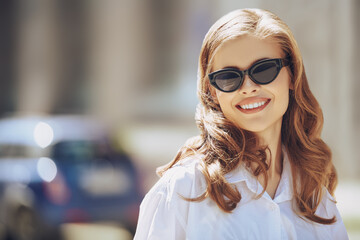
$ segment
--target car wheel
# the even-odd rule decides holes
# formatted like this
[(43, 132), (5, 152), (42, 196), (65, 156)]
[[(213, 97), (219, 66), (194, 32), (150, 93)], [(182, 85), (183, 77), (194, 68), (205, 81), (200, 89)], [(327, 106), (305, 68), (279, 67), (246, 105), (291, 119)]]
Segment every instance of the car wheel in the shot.
[(7, 230), (3, 223), (0, 222), (0, 240), (7, 240)]
[(11, 235), (13, 240), (37, 240), (39, 236), (38, 235), (38, 229), (37, 220), (35, 214), (31, 209), (25, 207), (21, 207), (15, 212), (14, 224), (12, 228)]

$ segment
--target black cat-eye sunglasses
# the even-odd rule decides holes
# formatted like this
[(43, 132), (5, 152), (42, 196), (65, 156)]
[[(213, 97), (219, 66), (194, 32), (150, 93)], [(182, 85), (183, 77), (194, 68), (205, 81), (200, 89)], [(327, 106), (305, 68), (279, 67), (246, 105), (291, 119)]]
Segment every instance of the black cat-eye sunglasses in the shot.
[(271, 83), (278, 75), (282, 67), (289, 65), (289, 61), (284, 58), (278, 58), (274, 59), (267, 59), (259, 61), (252, 65), (249, 69), (242, 71), (235, 68), (227, 68), (223, 69), (213, 72), (208, 75), (211, 85), (212, 85), (219, 90), (225, 92), (231, 92), (235, 91), (240, 88), (244, 80), (246, 74), (249, 75), (250, 79), (254, 82), (262, 85)]

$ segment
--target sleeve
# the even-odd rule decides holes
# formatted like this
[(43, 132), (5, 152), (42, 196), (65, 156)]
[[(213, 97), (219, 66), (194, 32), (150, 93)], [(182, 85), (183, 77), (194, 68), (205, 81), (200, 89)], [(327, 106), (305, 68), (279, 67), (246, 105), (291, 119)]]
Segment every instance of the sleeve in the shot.
[(327, 218), (332, 218), (334, 215), (336, 218), (336, 222), (330, 225), (329, 226), (332, 238), (332, 239), (347, 240), (349, 239), (346, 229), (339, 211), (336, 205), (336, 201), (326, 189), (325, 188), (326, 193), (325, 193), (321, 203), (317, 211), (319, 216), (323, 216)]
[(186, 197), (190, 197), (194, 191), (194, 187), (195, 183), (194, 178), (194, 173), (182, 167), (176, 167), (168, 170), (164, 175), (145, 196), (140, 206), (139, 218), (134, 240), (156, 240), (160, 239), (175, 240), (182, 240), (186, 239), (186, 228), (189, 206), (191, 202), (184, 200), (181, 196)]
[(185, 234), (183, 226), (181, 225), (176, 216), (174, 209), (170, 208), (166, 200), (166, 194), (162, 192), (155, 192), (153, 191), (146, 195), (140, 207), (139, 219), (135, 236), (133, 240), (158, 240), (162, 239), (177, 240), (185, 239)]

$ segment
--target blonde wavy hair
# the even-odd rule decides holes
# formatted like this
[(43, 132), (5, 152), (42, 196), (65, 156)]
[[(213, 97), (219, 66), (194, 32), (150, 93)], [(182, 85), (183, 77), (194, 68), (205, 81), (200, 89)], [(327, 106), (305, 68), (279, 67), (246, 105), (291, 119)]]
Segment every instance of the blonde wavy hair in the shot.
[(195, 118), (201, 134), (188, 140), (169, 164), (157, 170), (160, 176), (180, 160), (196, 154), (202, 154), (201, 170), (207, 182), (207, 189), (201, 196), (186, 200), (193, 201), (200, 201), (208, 197), (214, 200), (221, 209), (226, 212), (231, 212), (241, 200), (241, 194), (223, 176), (234, 169), (242, 162), (255, 167), (252, 172), (254, 176), (263, 175), (265, 180), (265, 190), (268, 182), (267, 146), (260, 146), (255, 134), (238, 128), (231, 122), (224, 117), (219, 105), (213, 98), (211, 94), (208, 76), (212, 69), (212, 65), (215, 54), (226, 41), (245, 35), (251, 35), (263, 39), (273, 39), (280, 45), (284, 55), (290, 62), (289, 70), (293, 88), (289, 92), (289, 106), (283, 117), (281, 133), (282, 143), (288, 152), (293, 176), (294, 197), (298, 208), (296, 211), (299, 216), (318, 223), (329, 224), (336, 222), (335, 216), (329, 219), (317, 216), (315, 212), (324, 194), (324, 186), (333, 195), (337, 182), (337, 175), (331, 160), (331, 151), (321, 138), (323, 119), (321, 108), (310, 90), (299, 48), (289, 28), (284, 22), (271, 12), (259, 9), (240, 9), (229, 13), (218, 20), (210, 29), (204, 39), (200, 53), (198, 71), (198, 95), (200, 102), (197, 108)]

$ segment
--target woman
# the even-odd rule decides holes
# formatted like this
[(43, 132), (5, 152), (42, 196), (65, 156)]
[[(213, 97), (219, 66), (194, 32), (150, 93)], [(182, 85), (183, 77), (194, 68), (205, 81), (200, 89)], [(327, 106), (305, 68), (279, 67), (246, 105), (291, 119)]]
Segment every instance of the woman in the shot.
[(337, 180), (337, 175), (331, 160), (331, 151), (320, 137), (323, 121), (321, 109), (309, 88), (298, 46), (291, 32), (285, 23), (272, 13), (258, 9), (244, 9), (231, 12), (220, 19), (211, 27), (205, 38), (200, 52), (198, 78), (198, 94), (200, 101), (196, 114), (196, 119), (201, 135), (191, 139), (182, 147), (173, 161), (159, 171), (161, 178), (143, 200), (135, 239), (307, 239), (348, 239), (344, 225), (337, 209), (333, 196)]

